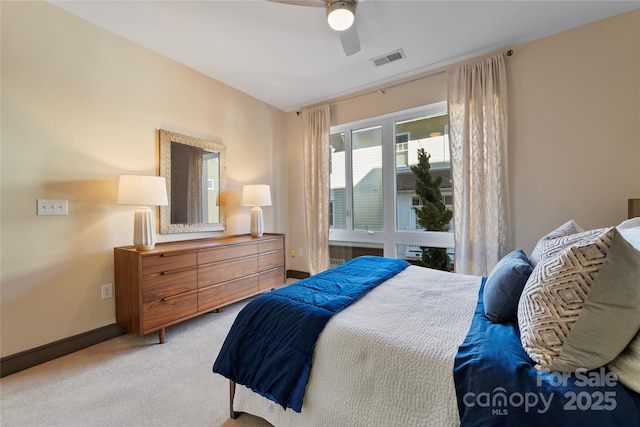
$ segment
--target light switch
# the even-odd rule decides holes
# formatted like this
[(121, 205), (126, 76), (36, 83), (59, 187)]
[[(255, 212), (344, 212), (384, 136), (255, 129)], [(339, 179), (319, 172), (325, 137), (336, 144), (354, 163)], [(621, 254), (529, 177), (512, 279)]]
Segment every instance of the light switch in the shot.
[(37, 202), (37, 215), (42, 216), (68, 216), (68, 200), (38, 199)]

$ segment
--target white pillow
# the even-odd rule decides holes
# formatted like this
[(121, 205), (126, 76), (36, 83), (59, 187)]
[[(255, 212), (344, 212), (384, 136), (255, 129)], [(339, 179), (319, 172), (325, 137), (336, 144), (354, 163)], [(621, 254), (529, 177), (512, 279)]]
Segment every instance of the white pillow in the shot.
[(640, 217), (636, 217), (624, 221), (616, 227), (622, 236), (637, 249), (640, 249)]

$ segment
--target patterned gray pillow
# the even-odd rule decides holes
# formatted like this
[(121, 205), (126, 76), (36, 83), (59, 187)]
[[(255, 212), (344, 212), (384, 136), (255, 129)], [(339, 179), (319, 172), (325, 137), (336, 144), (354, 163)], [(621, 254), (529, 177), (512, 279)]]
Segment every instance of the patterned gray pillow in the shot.
[(570, 220), (544, 236), (539, 240), (531, 253), (529, 260), (532, 267), (535, 267), (538, 261), (545, 252), (546, 248), (551, 245), (558, 239), (568, 236), (583, 232), (584, 231), (574, 220)]
[[(563, 251), (570, 246), (589, 242), (593, 237), (602, 233), (607, 228), (598, 228), (591, 230), (583, 230), (571, 220), (545, 236), (539, 240), (529, 258), (529, 261), (534, 268), (542, 259), (558, 256)], [(571, 230), (581, 230), (573, 232)], [(576, 228), (571, 227), (575, 224)]]
[(525, 285), (518, 307), (518, 318), (523, 347), (536, 364), (536, 369), (572, 372), (579, 368), (594, 369), (610, 362), (626, 347), (640, 328), (640, 252), (632, 247), (613, 226), (600, 232), (588, 240), (572, 244), (555, 256), (542, 257)]

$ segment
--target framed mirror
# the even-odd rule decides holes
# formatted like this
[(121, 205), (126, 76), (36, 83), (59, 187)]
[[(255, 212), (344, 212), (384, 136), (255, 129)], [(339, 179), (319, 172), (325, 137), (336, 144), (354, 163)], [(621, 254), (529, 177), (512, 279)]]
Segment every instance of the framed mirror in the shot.
[(225, 201), (226, 179), (226, 148), (220, 141), (209, 141), (160, 129), (160, 175), (165, 178), (167, 186), (168, 206), (160, 206), (160, 234), (168, 234), (225, 230), (226, 220)]

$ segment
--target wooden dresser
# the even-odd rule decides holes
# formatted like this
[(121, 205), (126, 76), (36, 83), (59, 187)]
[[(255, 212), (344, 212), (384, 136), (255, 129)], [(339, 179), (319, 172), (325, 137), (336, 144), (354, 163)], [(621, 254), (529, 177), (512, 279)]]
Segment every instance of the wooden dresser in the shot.
[(116, 315), (117, 322), (135, 334), (141, 335), (158, 331), (160, 343), (164, 343), (165, 327), (258, 294), (285, 284), (284, 234), (265, 234), (257, 239), (247, 235), (159, 243), (153, 250), (138, 251), (132, 246), (114, 248)]

